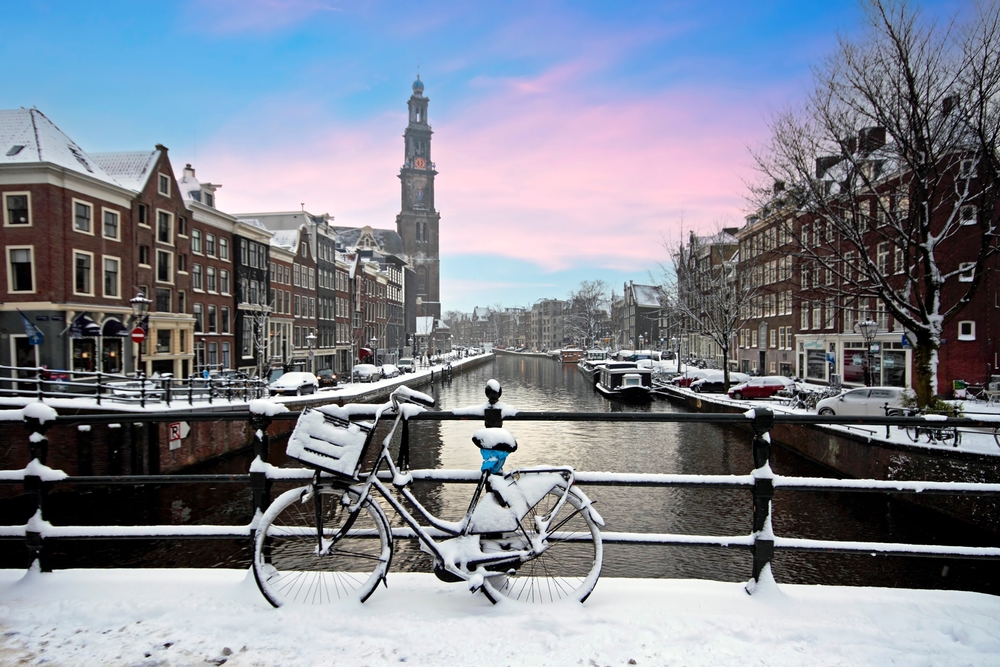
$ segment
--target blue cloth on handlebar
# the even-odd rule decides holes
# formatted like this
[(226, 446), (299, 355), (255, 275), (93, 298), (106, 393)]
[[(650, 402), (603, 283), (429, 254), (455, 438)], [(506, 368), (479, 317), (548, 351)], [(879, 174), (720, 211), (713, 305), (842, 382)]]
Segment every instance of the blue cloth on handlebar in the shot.
[(502, 468), (509, 453), (504, 451), (488, 449), (480, 449), (483, 460), (481, 470), (490, 472), (494, 474), (501, 474)]

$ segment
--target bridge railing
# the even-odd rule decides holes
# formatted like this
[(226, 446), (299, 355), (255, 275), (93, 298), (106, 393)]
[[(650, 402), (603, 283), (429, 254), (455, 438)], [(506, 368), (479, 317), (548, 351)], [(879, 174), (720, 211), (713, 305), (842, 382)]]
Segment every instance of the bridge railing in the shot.
[[(766, 408), (756, 408), (742, 414), (519, 412), (508, 415), (488, 405), (478, 410), (428, 411), (410, 416), (404, 424), (399, 450), (400, 462), (408, 462), (409, 421), (443, 420), (481, 420), (488, 426), (501, 425), (506, 421), (661, 422), (706, 422), (750, 429), (754, 469), (743, 475), (647, 474), (579, 471), (576, 475), (577, 482), (589, 486), (735, 488), (748, 490), (751, 501), (752, 532), (728, 536), (604, 531), (602, 535), (605, 543), (712, 547), (746, 549), (752, 553), (752, 578), (757, 581), (778, 550), (983, 559), (1000, 559), (1000, 548), (821, 540), (783, 537), (772, 532), (772, 499), (777, 491), (858, 492), (893, 494), (952, 495), (1000, 497), (1000, 484), (992, 483), (840, 479), (780, 476), (772, 473), (770, 431), (775, 424), (822, 425), (910, 426), (927, 422), (914, 417), (837, 417), (777, 414)], [(25, 524), (0, 526), (0, 539), (25, 541), (31, 563), (36, 561), (43, 572), (51, 569), (47, 544), (54, 540), (109, 539), (253, 539), (257, 519), (242, 525), (63, 526), (45, 521), (45, 494), (59, 485), (232, 484), (250, 488), (255, 518), (269, 506), (273, 484), (311, 480), (314, 471), (304, 468), (277, 468), (267, 463), (270, 446), (268, 430), (273, 421), (297, 419), (299, 413), (283, 412), (278, 404), (258, 403), (251, 413), (194, 412), (185, 414), (185, 421), (249, 420), (254, 433), (253, 446), (255, 458), (247, 474), (209, 475), (70, 475), (46, 465), (48, 450), (46, 432), (54, 423), (81, 426), (127, 421), (129, 417), (119, 414), (59, 416), (49, 407), (37, 402), (18, 412), (27, 430), (30, 461), (24, 469), (0, 471), (0, 484), (21, 484), (29, 506), (28, 519)], [(411, 470), (414, 482), (475, 483), (480, 477), (476, 470)], [(950, 417), (944, 423), (967, 429), (992, 429), (996, 422)], [(143, 422), (176, 421), (173, 413), (142, 413)], [(397, 537), (413, 537), (407, 529), (396, 529)], [(370, 416), (362, 408), (357, 417)]]

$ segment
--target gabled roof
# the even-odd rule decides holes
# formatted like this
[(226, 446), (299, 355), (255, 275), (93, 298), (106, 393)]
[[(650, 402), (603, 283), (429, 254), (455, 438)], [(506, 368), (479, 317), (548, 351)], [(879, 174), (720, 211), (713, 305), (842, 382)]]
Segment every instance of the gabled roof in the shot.
[[(399, 255), (403, 255), (403, 243), (401, 238), (395, 230), (381, 229), (372, 228), (371, 231), (382, 252), (388, 254)], [(362, 232), (362, 228), (334, 227), (333, 230), (337, 236), (337, 240), (346, 248), (356, 247), (360, 239)]]
[(122, 185), (132, 190), (139, 192), (144, 188), (160, 155), (160, 151), (156, 149), (151, 151), (135, 151), (100, 153), (96, 153), (92, 156), (96, 162)]
[(91, 156), (86, 153), (42, 113), (36, 109), (22, 109), (0, 110), (0, 164), (50, 163), (74, 172), (89, 176), (113, 185), (120, 186), (120, 182), (111, 175)]
[(661, 304), (660, 300), (662, 296), (662, 291), (659, 287), (648, 285), (632, 284), (631, 287), (636, 305), (642, 307), (652, 307), (659, 308)]

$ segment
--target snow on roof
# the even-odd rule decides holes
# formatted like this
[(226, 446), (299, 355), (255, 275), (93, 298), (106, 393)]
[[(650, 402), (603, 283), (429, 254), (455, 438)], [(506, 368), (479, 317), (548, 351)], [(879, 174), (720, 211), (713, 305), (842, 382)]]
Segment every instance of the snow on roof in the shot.
[(91, 156), (84, 151), (38, 109), (0, 110), (0, 164), (50, 163), (64, 168), (118, 186), (122, 184), (112, 176)]
[(662, 293), (659, 287), (648, 285), (633, 284), (632, 287), (634, 299), (637, 305), (643, 307), (658, 307), (661, 305), (660, 300)]
[(271, 238), (270, 245), (283, 248), (294, 251), (297, 250), (299, 235), (299, 229), (293, 230), (277, 230), (273, 232), (273, 237)]
[(160, 154), (160, 150), (144, 151), (136, 151), (97, 153), (93, 155), (94, 160), (106, 171), (125, 187), (138, 192), (142, 190), (147, 182)]
[(240, 222), (248, 225), (265, 231), (269, 231), (265, 225), (259, 220), (254, 218), (237, 218), (238, 222)]
[[(379, 245), (379, 250), (385, 253), (398, 255), (402, 255), (403, 251), (403, 242), (396, 230), (370, 228), (376, 241)], [(337, 236), (337, 240), (342, 243), (344, 247), (356, 247), (361, 237), (363, 228), (334, 227), (333, 230)]]

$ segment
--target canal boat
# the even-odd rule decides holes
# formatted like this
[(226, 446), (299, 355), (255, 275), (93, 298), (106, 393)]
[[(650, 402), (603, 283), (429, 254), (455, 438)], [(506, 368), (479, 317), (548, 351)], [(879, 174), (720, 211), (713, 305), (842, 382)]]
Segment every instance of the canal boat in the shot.
[(651, 396), (652, 369), (640, 367), (636, 362), (624, 362), (608, 361), (600, 371), (599, 380), (596, 385), (597, 390), (609, 398), (631, 401), (649, 401)]
[(594, 384), (598, 382), (601, 368), (608, 362), (608, 358), (607, 354), (604, 350), (594, 349), (586, 350), (586, 356), (578, 362), (577, 366), (579, 371)]
[(562, 363), (566, 364), (570, 363), (575, 364), (579, 362), (584, 357), (585, 353), (583, 349), (572, 347), (567, 348), (563, 348), (560, 353), (560, 359)]

